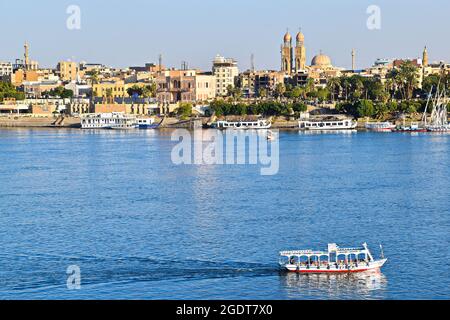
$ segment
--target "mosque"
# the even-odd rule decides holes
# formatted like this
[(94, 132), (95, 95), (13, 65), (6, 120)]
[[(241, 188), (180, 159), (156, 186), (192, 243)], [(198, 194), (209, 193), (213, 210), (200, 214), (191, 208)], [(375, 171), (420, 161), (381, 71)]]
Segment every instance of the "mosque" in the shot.
[(283, 38), (283, 43), (281, 46), (281, 71), (289, 75), (293, 75), (302, 72), (306, 72), (313, 78), (317, 80), (322, 78), (337, 77), (342, 69), (333, 66), (330, 57), (321, 52), (313, 58), (310, 65), (306, 65), (306, 57), (305, 36), (300, 30), (296, 36), (295, 46), (293, 46), (291, 34), (287, 31)]

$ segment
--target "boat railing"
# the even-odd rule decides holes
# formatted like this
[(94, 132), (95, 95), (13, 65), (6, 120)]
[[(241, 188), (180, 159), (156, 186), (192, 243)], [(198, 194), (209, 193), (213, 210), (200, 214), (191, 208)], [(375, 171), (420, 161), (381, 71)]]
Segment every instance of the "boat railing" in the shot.
[(281, 250), (280, 255), (285, 256), (289, 256), (303, 254), (311, 254), (314, 252), (311, 250), (294, 250), (290, 251), (282, 251)]

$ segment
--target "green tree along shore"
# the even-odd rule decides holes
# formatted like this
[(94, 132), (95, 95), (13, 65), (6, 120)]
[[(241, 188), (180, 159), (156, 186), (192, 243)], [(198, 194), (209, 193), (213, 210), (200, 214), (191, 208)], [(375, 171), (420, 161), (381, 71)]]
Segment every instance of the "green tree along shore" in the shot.
[(237, 103), (227, 102), (223, 100), (215, 100), (210, 105), (212, 111), (215, 112), (216, 116), (241, 115), (241, 116), (248, 115), (278, 116), (284, 116), (299, 115), (300, 112), (305, 112), (307, 108), (306, 104), (302, 102), (295, 102), (293, 103), (289, 102), (285, 103), (278, 101), (267, 101), (248, 104), (244, 103)]
[(68, 89), (66, 89), (62, 86), (58, 87), (42, 93), (43, 96), (54, 97), (58, 97), (63, 99), (68, 98), (72, 98), (73, 96), (73, 91)]
[(308, 79), (303, 86), (292, 86), (288, 84), (278, 84), (271, 93), (265, 88), (260, 89), (254, 102), (244, 101), (239, 97), (243, 96), (238, 88), (229, 88), (228, 98), (224, 100), (219, 99), (211, 103), (211, 108), (217, 116), (238, 115), (287, 116), (298, 116), (299, 113), (307, 110), (307, 104), (317, 104), (328, 102), (335, 104), (336, 111), (356, 117), (386, 118), (398, 114), (413, 114), (424, 111), (428, 94), (431, 90), (435, 93), (438, 86), (440, 90), (445, 89), (450, 90), (450, 75), (431, 75), (424, 78), (420, 88), (419, 83), (419, 78), (421, 70), (410, 61), (405, 61), (399, 67), (390, 71), (383, 83), (378, 77), (369, 78), (358, 75), (344, 76), (329, 79), (325, 88), (315, 88), (313, 79)]
[(22, 92), (17, 91), (17, 90), (11, 83), (5, 82), (0, 81), (0, 102), (3, 102), (5, 98), (12, 98), (16, 100), (24, 100), (26, 95)]

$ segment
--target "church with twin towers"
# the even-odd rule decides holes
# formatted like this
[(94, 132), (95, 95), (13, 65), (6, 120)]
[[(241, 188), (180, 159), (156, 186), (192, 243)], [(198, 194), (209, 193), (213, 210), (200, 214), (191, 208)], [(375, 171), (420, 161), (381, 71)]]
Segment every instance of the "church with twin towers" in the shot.
[(305, 70), (306, 64), (306, 50), (304, 42), (305, 38), (302, 32), (300, 31), (297, 33), (295, 47), (292, 44), (292, 37), (288, 30), (283, 39), (283, 43), (281, 46), (281, 71), (285, 72), (289, 74), (295, 73), (301, 70)]

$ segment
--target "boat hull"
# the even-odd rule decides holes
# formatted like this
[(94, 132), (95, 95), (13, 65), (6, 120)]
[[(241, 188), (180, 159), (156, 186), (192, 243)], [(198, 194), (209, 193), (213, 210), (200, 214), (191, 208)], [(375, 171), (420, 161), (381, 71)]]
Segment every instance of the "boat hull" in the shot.
[(158, 125), (157, 124), (154, 124), (150, 125), (139, 125), (138, 128), (141, 129), (157, 129), (158, 127)]
[(397, 129), (393, 130), (393, 132), (402, 133), (420, 133), (427, 132), (427, 129), (415, 129), (411, 130), (403, 129)]
[(316, 273), (355, 273), (369, 271), (379, 271), (384, 264), (386, 263), (387, 259), (384, 259), (376, 261), (370, 263), (369, 266), (365, 265), (356, 267), (355, 266), (351, 267), (344, 267), (346, 266), (335, 268), (334, 266), (329, 268), (325, 267), (318, 268), (314, 267), (307, 268), (302, 266), (300, 267), (297, 265), (292, 264), (288, 264), (284, 266), (285, 270), (289, 272), (302, 273), (309, 273), (307, 274)]
[(356, 126), (353, 126), (349, 127), (334, 127), (316, 128), (307, 128), (303, 130), (312, 131), (336, 131), (340, 130), (344, 131), (355, 130), (356, 128)]
[(377, 128), (379, 129), (365, 128), (369, 131), (374, 132), (391, 132), (394, 130), (391, 128)]

